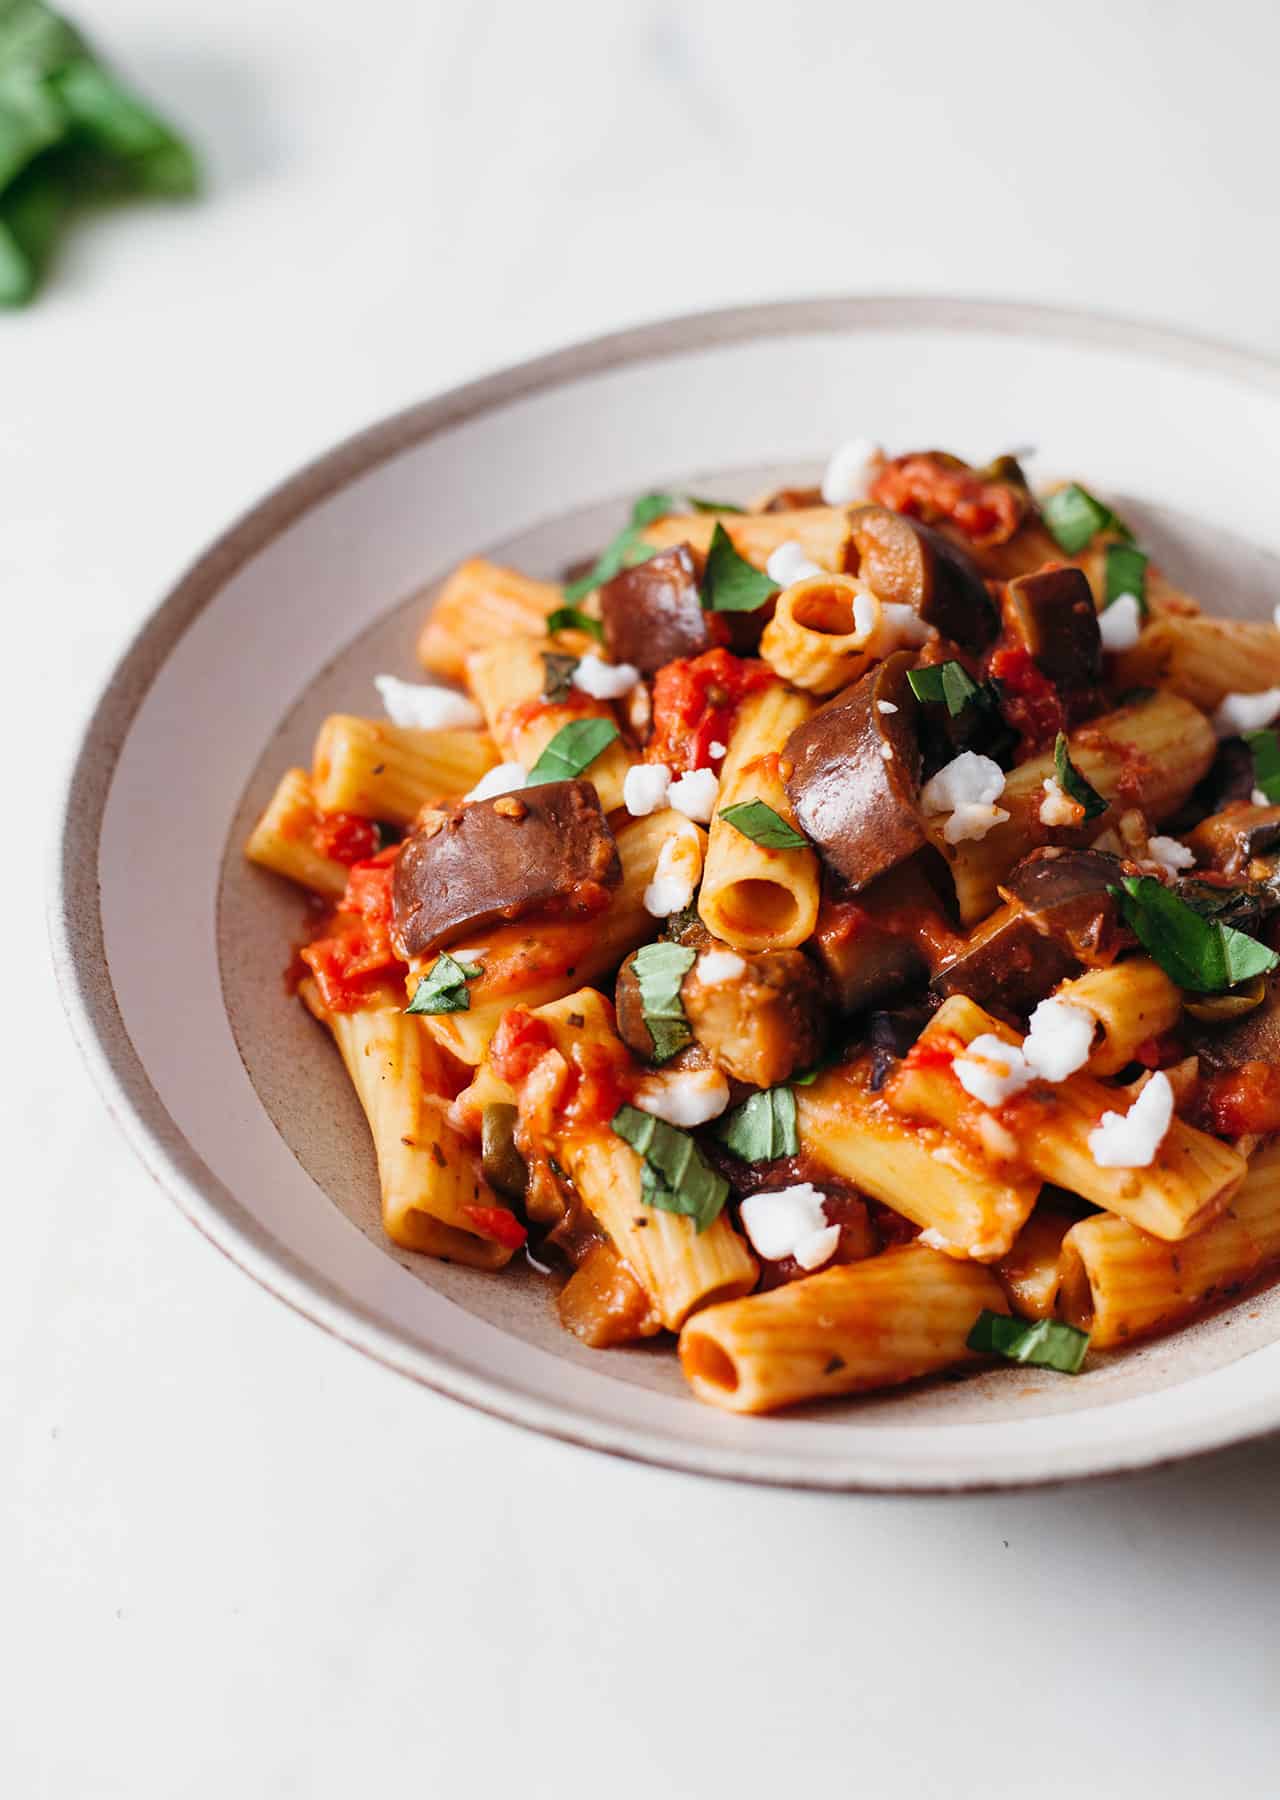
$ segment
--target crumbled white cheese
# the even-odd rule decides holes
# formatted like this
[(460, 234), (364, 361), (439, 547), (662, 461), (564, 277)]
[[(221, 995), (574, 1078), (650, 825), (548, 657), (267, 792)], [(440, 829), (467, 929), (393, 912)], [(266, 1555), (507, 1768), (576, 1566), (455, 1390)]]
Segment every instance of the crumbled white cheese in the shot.
[(388, 674), (374, 676), (374, 683), (388, 716), (395, 725), (413, 729), (436, 730), (471, 728), (483, 724), (484, 716), (479, 706), (466, 696), (440, 686), (407, 682)]
[(628, 769), (623, 786), (623, 800), (628, 812), (634, 816), (646, 816), (666, 806), (673, 772), (667, 765), (658, 763), (638, 763)]
[(1099, 633), (1104, 651), (1118, 653), (1130, 650), (1137, 644), (1141, 632), (1142, 614), (1140, 602), (1135, 595), (1126, 593), (1118, 596), (1103, 608), (1098, 617)]
[(868, 654), (878, 658), (884, 658), (901, 648), (917, 648), (926, 643), (931, 635), (931, 629), (910, 606), (900, 603), (880, 602), (877, 623), (870, 642), (866, 647)]
[(1272, 803), (1266, 793), (1259, 787), (1255, 787), (1251, 792), (1251, 803), (1255, 806), (1270, 806)]
[(643, 898), (646, 910), (654, 917), (667, 917), (688, 907), (691, 903), (702, 873), (702, 849), (698, 834), (687, 827), (683, 827), (666, 838), (659, 852), (653, 878), (646, 887)]
[(1173, 1089), (1166, 1073), (1159, 1071), (1152, 1075), (1126, 1114), (1106, 1112), (1097, 1128), (1088, 1135), (1088, 1147), (1096, 1165), (1101, 1168), (1144, 1168), (1153, 1162), (1172, 1122), (1174, 1107)]
[(1159, 865), (1162, 871), (1171, 876), (1194, 866), (1195, 854), (1189, 847), (1173, 837), (1161, 835), (1148, 838), (1147, 847), (1149, 858)]
[(894, 752), (892, 746), (886, 742), (882, 742), (879, 748), (879, 754), (884, 761), (888, 762), (894, 760)]
[(973, 1039), (962, 1056), (955, 1059), (953, 1066), (957, 1078), (966, 1092), (986, 1106), (999, 1106), (1025, 1088), (1035, 1078), (1019, 1046), (1007, 1043), (996, 1035), (983, 1033)]
[(696, 1128), (721, 1115), (729, 1105), (730, 1091), (724, 1075), (716, 1068), (650, 1074), (644, 1077), (635, 1090), (634, 1105), (674, 1126), (686, 1129)]
[(1083, 821), (1084, 807), (1066, 794), (1055, 777), (1046, 777), (1043, 784), (1045, 797), (1040, 806), (1038, 815), (1041, 823), (1048, 827), (1063, 826), (1073, 826)]
[(770, 578), (784, 588), (802, 580), (823, 574), (823, 570), (807, 556), (802, 546), (796, 540), (786, 540), (771, 553), (767, 560), (766, 571)]
[(521, 764), (514, 762), (507, 762), (490, 769), (464, 797), (464, 801), (471, 802), (497, 797), (525, 787), (527, 783), (527, 772)]
[(876, 700), (876, 707), (879, 713), (886, 715), (896, 714), (899, 710), (898, 706), (894, 703), (883, 699)]
[(864, 642), (871, 639), (879, 623), (880, 607), (878, 600), (867, 589), (860, 589), (855, 593), (852, 606), (853, 636)]
[(708, 746), (708, 755), (712, 758), (716, 760), (722, 759), (727, 753), (727, 745), (717, 740), (713, 740)]
[(719, 793), (719, 780), (711, 769), (698, 769), (673, 781), (669, 789), (668, 802), (671, 807), (690, 819), (700, 823), (708, 823), (713, 816)]
[(1096, 1029), (1095, 1017), (1085, 1009), (1061, 998), (1051, 997), (1040, 1002), (1030, 1017), (1028, 1034), (1022, 1045), (1023, 1059), (1036, 1076), (1052, 1083), (1061, 1082), (1086, 1064), (1090, 1054)]
[(1247, 731), (1263, 729), (1273, 724), (1280, 714), (1280, 686), (1258, 692), (1250, 693), (1231, 693), (1225, 696), (1213, 715), (1212, 722), (1218, 737), (1223, 738), (1242, 734)]
[(995, 825), (1005, 822), (1011, 815), (993, 804), (1004, 791), (1005, 774), (993, 759), (966, 750), (936, 773), (921, 791), (920, 802), (927, 814), (951, 813), (943, 829), (944, 840), (952, 844), (971, 839), (982, 839)]
[(695, 973), (702, 984), (708, 986), (740, 981), (747, 974), (747, 964), (743, 958), (731, 950), (713, 949), (703, 953), (696, 964)]
[(844, 505), (866, 497), (875, 466), (881, 453), (877, 444), (865, 438), (856, 438), (843, 444), (832, 454), (823, 477), (821, 490), (824, 503), (830, 506)]
[(741, 1204), (741, 1220), (749, 1239), (758, 1254), (767, 1261), (779, 1261), (788, 1256), (793, 1256), (802, 1268), (811, 1271), (827, 1262), (838, 1246), (840, 1227), (827, 1224), (823, 1203), (824, 1197), (812, 1184), (802, 1183), (789, 1188), (750, 1195)]
[(592, 651), (588, 651), (580, 659), (573, 673), (572, 685), (584, 693), (601, 700), (617, 699), (630, 692), (640, 679), (639, 669), (627, 663), (611, 664)]

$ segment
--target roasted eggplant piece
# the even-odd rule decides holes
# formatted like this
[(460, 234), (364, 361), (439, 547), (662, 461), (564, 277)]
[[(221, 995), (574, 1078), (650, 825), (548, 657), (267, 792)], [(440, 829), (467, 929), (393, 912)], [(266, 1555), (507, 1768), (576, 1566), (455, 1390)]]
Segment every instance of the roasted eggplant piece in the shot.
[(853, 893), (912, 854), (925, 841), (917, 811), (921, 764), (916, 732), (917, 703), (906, 678), (915, 658), (906, 651), (890, 656), (817, 711), (787, 739), (783, 755), (786, 789), (800, 827)]
[(622, 877), (617, 847), (590, 781), (574, 780), (537, 786), (491, 800), (456, 804), (430, 813), (406, 841), (395, 866), (392, 888), (395, 937), (406, 959), (421, 957), (457, 938), (462, 933), (550, 908), (565, 917), (590, 915), (602, 905), (601, 890), (617, 886)]
[(1000, 891), (1004, 904), (970, 934), (966, 947), (936, 973), (931, 988), (942, 997), (961, 992), (1005, 1019), (1023, 1018), (1056, 984), (1084, 967), (1105, 965), (1132, 939), (1122, 924), (1116, 899), (1109, 890), (1119, 884), (1122, 872), (1121, 859), (1094, 851), (1048, 851), (1036, 852), (1017, 865)]
[(937, 896), (917, 861), (885, 875), (855, 899), (831, 892), (824, 895), (815, 929), (814, 949), (829, 980), (838, 1009), (846, 1015), (881, 1006), (905, 988), (923, 984), (954, 943), (964, 943), (950, 927)]
[(615, 663), (629, 663), (648, 676), (670, 661), (695, 657), (712, 647), (716, 640), (701, 602), (696, 564), (687, 545), (676, 545), (618, 574), (599, 588), (599, 599), (606, 651)]
[(1020, 641), (1043, 674), (1060, 690), (1095, 688), (1102, 676), (1102, 646), (1096, 610), (1087, 578), (1079, 568), (1062, 566), (1015, 577), (1006, 588), (1006, 621), (1010, 634)]
[(1185, 842), (1195, 853), (1200, 865), (1234, 877), (1245, 874), (1253, 860), (1268, 857), (1280, 852), (1280, 806), (1255, 805), (1249, 800), (1234, 803), (1205, 819), (1186, 835)]
[(910, 606), (925, 623), (935, 627), (943, 637), (977, 653), (987, 647), (999, 632), (999, 618), (980, 570), (967, 553), (931, 527), (880, 506), (858, 508), (851, 516), (851, 548), (856, 558), (856, 571), (881, 601)]
[(523, 1202), (528, 1184), (528, 1165), (514, 1142), (519, 1109), (509, 1102), (493, 1102), (483, 1106), (481, 1132), (482, 1172), (493, 1188), (509, 1198)]
[(1266, 978), (1263, 1002), (1241, 1016), (1223, 1023), (1200, 1021), (1190, 1014), (1183, 1016), (1182, 1033), (1188, 1048), (1199, 1056), (1202, 1070), (1215, 1073), (1235, 1070), (1248, 1062), (1257, 1061), (1274, 1065), (1280, 1063), (1280, 976), (1280, 972)]

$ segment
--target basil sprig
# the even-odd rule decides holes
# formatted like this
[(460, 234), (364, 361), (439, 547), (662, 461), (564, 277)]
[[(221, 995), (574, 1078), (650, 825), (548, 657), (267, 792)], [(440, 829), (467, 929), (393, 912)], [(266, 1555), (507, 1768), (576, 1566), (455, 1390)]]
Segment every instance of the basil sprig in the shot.
[(1127, 593), (1136, 599), (1143, 614), (1147, 613), (1146, 580), (1149, 557), (1133, 543), (1111, 543), (1106, 547), (1105, 562), (1105, 590), (1104, 608)]
[(720, 810), (717, 815), (750, 840), (765, 848), (774, 849), (807, 848), (809, 841), (765, 802), (756, 799), (733, 804)]
[(641, 1176), (641, 1200), (650, 1207), (692, 1218), (699, 1235), (719, 1216), (729, 1193), (729, 1183), (709, 1166), (691, 1135), (631, 1106), (623, 1104), (611, 1121), (612, 1130), (635, 1149), (642, 1159)]
[(667, 941), (646, 944), (633, 956), (632, 967), (639, 987), (645, 1023), (653, 1043), (653, 1060), (664, 1063), (689, 1044), (693, 1035), (688, 1023), (681, 996), (682, 979), (696, 960), (698, 952), (694, 947)]
[(1164, 886), (1157, 877), (1123, 877), (1121, 888), (1109, 890), (1120, 900), (1122, 915), (1141, 943), (1175, 984), (1195, 993), (1217, 993), (1280, 967), (1280, 956), (1251, 936), (1215, 918), (1207, 918)]
[(780, 590), (780, 585), (738, 553), (727, 531), (717, 521), (706, 560), (701, 596), (704, 610), (720, 612), (753, 612)]
[(656, 549), (643, 541), (641, 534), (646, 527), (659, 519), (686, 511), (738, 513), (742, 509), (731, 504), (679, 494), (651, 493), (634, 502), (628, 525), (616, 535), (587, 574), (564, 588), (565, 601), (570, 608), (588, 593), (624, 570), (648, 559), (656, 553)]
[(1103, 798), (1071, 761), (1067, 737), (1059, 731), (1056, 738), (1054, 756), (1057, 779), (1064, 792), (1084, 808), (1084, 823), (1103, 815), (1108, 809), (1109, 802)]
[(527, 775), (526, 785), (532, 786), (576, 778), (583, 773), (620, 734), (615, 722), (599, 717), (591, 716), (573, 720), (561, 728), (544, 748)]
[(1050, 1319), (1027, 1322), (985, 1309), (980, 1314), (966, 1341), (968, 1348), (977, 1352), (998, 1354), (1013, 1362), (1073, 1374), (1080, 1372), (1090, 1341), (1089, 1334), (1066, 1323)]
[(603, 627), (602, 622), (573, 605), (564, 605), (553, 610), (547, 617), (546, 626), (549, 634), (567, 630), (579, 630), (587, 633), (599, 641), (603, 640)]
[(1244, 733), (1244, 740), (1251, 752), (1253, 763), (1254, 786), (1262, 791), (1270, 803), (1280, 803), (1280, 739), (1274, 729), (1264, 729)]
[(734, 1154), (744, 1161), (753, 1163), (799, 1154), (796, 1100), (789, 1086), (778, 1086), (753, 1094), (727, 1114), (717, 1129), (716, 1136)]
[(557, 703), (565, 701), (573, 691), (573, 677), (578, 665), (578, 657), (552, 652), (543, 652), (544, 676), (541, 698), (548, 703)]
[(907, 678), (912, 691), (920, 701), (928, 703), (945, 703), (950, 717), (957, 717), (972, 703), (981, 696), (982, 691), (957, 660), (948, 661), (910, 670)]
[(1048, 528), (1057, 543), (1070, 556), (1085, 549), (1099, 532), (1107, 531), (1129, 540), (1133, 535), (1115, 513), (1079, 484), (1070, 483), (1041, 500), (1041, 513)]
[(470, 1010), (470, 998), (467, 982), (483, 975), (483, 965), (459, 962), (446, 952), (441, 952), (431, 970), (419, 981), (406, 1012), (417, 1015), (437, 1015)]

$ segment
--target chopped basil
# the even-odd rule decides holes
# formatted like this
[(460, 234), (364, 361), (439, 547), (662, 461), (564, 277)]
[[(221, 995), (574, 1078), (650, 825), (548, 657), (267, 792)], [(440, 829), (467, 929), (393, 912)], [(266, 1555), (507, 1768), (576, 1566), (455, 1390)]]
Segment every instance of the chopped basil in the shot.
[(717, 816), (724, 820), (753, 842), (770, 849), (807, 848), (809, 841), (766, 803), (758, 799), (734, 804), (720, 810)]
[(796, 1155), (799, 1149), (796, 1102), (790, 1086), (779, 1086), (755, 1093), (727, 1114), (717, 1129), (716, 1135), (732, 1153), (747, 1162), (769, 1161), (779, 1157)]
[(573, 720), (561, 728), (545, 747), (528, 773), (526, 785), (531, 786), (575, 778), (582, 774), (620, 734), (617, 726), (612, 720), (591, 716)]
[(1085, 549), (1099, 532), (1106, 530), (1128, 539), (1133, 535), (1113, 512), (1079, 484), (1071, 483), (1044, 498), (1041, 503), (1041, 512), (1047, 526), (1055, 540), (1068, 555), (1073, 555)]
[(908, 674), (908, 683), (916, 697), (923, 702), (945, 703), (950, 716), (957, 717), (970, 704), (981, 697), (983, 691), (970, 677), (958, 661), (950, 660), (943, 663), (910, 670)]
[(1077, 769), (1071, 760), (1066, 736), (1060, 731), (1056, 738), (1054, 756), (1057, 779), (1064, 792), (1073, 800), (1084, 807), (1084, 821), (1088, 822), (1106, 813), (1109, 804)]
[(406, 1012), (413, 1014), (443, 1014), (469, 1010), (470, 1000), (467, 982), (483, 974), (483, 965), (458, 962), (446, 952), (441, 952), (429, 973), (419, 981)]
[(578, 630), (588, 633), (598, 641), (603, 641), (603, 626), (601, 621), (589, 615), (572, 605), (564, 605), (553, 610), (546, 620), (548, 634), (568, 630)]
[(565, 701), (573, 690), (573, 676), (578, 664), (578, 658), (553, 652), (543, 652), (544, 676), (541, 698), (548, 703), (557, 703)]
[(666, 1062), (693, 1040), (681, 998), (681, 985), (684, 976), (697, 959), (696, 948), (667, 941), (646, 944), (634, 956), (632, 966), (640, 991), (645, 1022), (653, 1043), (653, 1060)]
[(700, 514), (717, 513), (740, 514), (745, 510), (732, 503), (685, 494), (655, 493), (644, 497), (635, 503), (631, 523), (645, 526), (661, 518), (677, 515), (687, 510)]
[(1147, 612), (1146, 589), (1146, 574), (1149, 558), (1132, 543), (1112, 543), (1107, 546), (1105, 558), (1105, 607), (1124, 595), (1130, 594), (1137, 600), (1143, 613)]
[(644, 1205), (691, 1218), (700, 1234), (719, 1216), (729, 1193), (729, 1183), (709, 1167), (691, 1135), (629, 1105), (622, 1106), (611, 1121), (612, 1130), (641, 1155), (641, 1197)]
[(998, 1354), (1013, 1362), (1074, 1374), (1080, 1372), (1090, 1341), (1089, 1334), (1066, 1323), (1050, 1319), (1027, 1322), (985, 1309), (980, 1314), (966, 1341), (969, 1350)]
[(1263, 792), (1270, 803), (1280, 803), (1280, 739), (1274, 729), (1264, 729), (1244, 733), (1244, 740), (1251, 752), (1253, 761), (1254, 785)]
[(780, 590), (780, 585), (740, 555), (722, 524), (716, 523), (706, 560), (701, 598), (704, 609), (722, 612), (753, 612)]
[(1150, 955), (1179, 987), (1198, 993), (1216, 993), (1280, 967), (1280, 956), (1255, 939), (1217, 919), (1206, 918), (1152, 876), (1124, 877), (1121, 890), (1112, 890), (1120, 899), (1123, 916)]
[(585, 576), (565, 586), (564, 595), (567, 606), (572, 607), (590, 591), (626, 569), (646, 560), (656, 553), (656, 549), (643, 541), (641, 534), (646, 527), (658, 520), (689, 508), (697, 512), (738, 512), (743, 510), (731, 504), (673, 494), (655, 493), (640, 497), (634, 504), (628, 524), (618, 533)]

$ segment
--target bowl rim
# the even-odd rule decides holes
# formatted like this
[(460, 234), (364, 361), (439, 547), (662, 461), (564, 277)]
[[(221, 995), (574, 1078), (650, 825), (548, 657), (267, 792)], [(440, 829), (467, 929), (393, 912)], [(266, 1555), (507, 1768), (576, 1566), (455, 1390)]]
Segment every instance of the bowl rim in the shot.
[(676, 315), (597, 336), (502, 368), (396, 412), (351, 435), (286, 478), (218, 535), (177, 578), (128, 641), (90, 706), (76, 738), (53, 842), (47, 913), (53, 966), (70, 1029), (108, 1111), (147, 1171), (209, 1242), (289, 1308), (373, 1360), (492, 1417), (586, 1448), (690, 1473), (796, 1489), (901, 1494), (1004, 1491), (1151, 1470), (1280, 1428), (1280, 1391), (1171, 1432), (1168, 1423), (1116, 1447), (1081, 1446), (1064, 1468), (1048, 1452), (1040, 1464), (979, 1480), (935, 1470), (898, 1474), (852, 1466), (848, 1460), (774, 1459), (728, 1444), (697, 1444), (518, 1391), (402, 1333), (334, 1286), (268, 1233), (196, 1152), (161, 1100), (127, 1032), (107, 965), (97, 877), (104, 808), (123, 742), (151, 685), (184, 634), (237, 571), (308, 512), (359, 477), (414, 445), (527, 395), (644, 359), (782, 335), (935, 329), (999, 333), (1090, 348), (1122, 349), (1280, 392), (1280, 359), (1180, 329), (1094, 311), (982, 298), (870, 295), (776, 301)]

